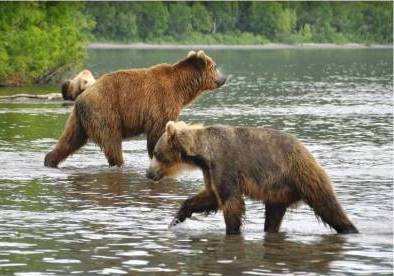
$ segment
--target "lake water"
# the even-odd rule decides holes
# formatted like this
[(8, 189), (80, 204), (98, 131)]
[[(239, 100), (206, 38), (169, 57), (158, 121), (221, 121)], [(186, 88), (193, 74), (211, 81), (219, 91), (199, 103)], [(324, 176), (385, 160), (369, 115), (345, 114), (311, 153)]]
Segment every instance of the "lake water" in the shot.
[[(220, 213), (208, 216), (198, 215), (171, 230), (167, 227), (181, 202), (202, 188), (202, 177), (199, 170), (184, 174), (175, 180), (168, 179), (157, 183), (145, 179), (144, 174), (149, 162), (143, 136), (124, 142), (125, 168), (108, 168), (105, 158), (96, 145), (89, 144), (62, 164), (58, 170), (43, 167), (44, 156), (53, 147), (61, 133), (71, 107), (58, 102), (38, 103), (0, 103), (0, 275), (115, 275), (140, 273), (178, 275), (233, 275), (318, 274), (335, 275), (368, 274), (391, 275), (393, 270), (393, 78), (392, 50), (212, 50), (208, 51), (230, 78), (227, 85), (214, 92), (207, 92), (182, 112), (181, 119), (192, 122), (255, 126), (270, 126), (296, 135), (306, 144), (330, 175), (335, 185), (338, 198), (361, 233), (357, 235), (338, 235), (318, 222), (309, 208), (304, 205), (287, 213), (280, 234), (263, 234), (264, 208), (262, 203), (248, 200), (243, 235), (226, 237), (224, 221)], [(121, 68), (147, 66), (162, 62), (173, 62), (185, 55), (186, 50), (90, 50), (86, 66), (97, 74)], [(11, 89), (3, 90), (1, 94), (16, 93)], [(37, 87), (37, 92), (43, 92), (42, 87)]]

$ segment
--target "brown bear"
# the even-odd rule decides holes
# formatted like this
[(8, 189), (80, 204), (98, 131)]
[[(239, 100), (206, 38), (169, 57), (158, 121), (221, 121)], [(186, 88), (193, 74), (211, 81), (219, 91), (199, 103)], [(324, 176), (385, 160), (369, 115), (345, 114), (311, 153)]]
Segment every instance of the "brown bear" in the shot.
[(61, 92), (64, 100), (70, 100), (74, 101), (77, 97), (89, 87), (94, 84), (96, 80), (95, 79), (91, 71), (86, 69), (78, 73), (73, 79), (63, 82), (61, 86)]
[(147, 177), (154, 180), (159, 180), (165, 176), (173, 175), (183, 168), (184, 164), (200, 168), (204, 175), (205, 188), (202, 192), (184, 201), (170, 226), (183, 221), (194, 213), (223, 211), (227, 234), (240, 234), (240, 228), (245, 210), (243, 194), (253, 199), (263, 201), (265, 205), (265, 219), (264, 232), (278, 232), (283, 217), (287, 208), (302, 200), (314, 210), (317, 217), (340, 233), (358, 233), (357, 229), (348, 218), (337, 200), (329, 178), (323, 169), (302, 143), (293, 136), (270, 128), (258, 128), (236, 127), (217, 125), (204, 127), (200, 125), (188, 125), (183, 122), (168, 122), (165, 132), (156, 145), (150, 167), (147, 171)]
[(182, 108), (191, 102), (205, 90), (213, 90), (223, 85), (227, 79), (218, 69), (215, 62), (202, 51), (195, 52), (191, 51), (186, 57), (174, 64), (160, 64), (149, 68), (122, 70), (103, 75), (91, 86), (77, 98), (73, 110), (68, 119), (63, 133), (54, 149), (45, 156), (44, 166), (56, 167), (59, 163), (86, 143), (90, 139), (101, 147), (107, 159), (110, 166), (119, 166), (123, 165), (122, 146), (122, 139), (145, 133), (147, 136), (147, 145), (149, 156), (152, 157), (153, 150), (156, 143), (165, 130), (165, 124), (170, 120), (176, 120)]

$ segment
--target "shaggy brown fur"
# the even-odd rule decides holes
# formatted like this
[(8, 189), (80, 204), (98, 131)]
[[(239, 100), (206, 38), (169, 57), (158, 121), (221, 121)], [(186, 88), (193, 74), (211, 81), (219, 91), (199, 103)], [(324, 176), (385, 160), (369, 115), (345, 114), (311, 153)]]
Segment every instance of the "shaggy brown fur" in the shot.
[(64, 100), (70, 100), (74, 101), (77, 97), (89, 87), (94, 84), (96, 80), (95, 79), (93, 75), (89, 70), (85, 69), (79, 73), (73, 79), (63, 82), (61, 86), (61, 92)]
[(166, 131), (159, 140), (154, 150), (154, 156), (147, 172), (147, 177), (156, 180), (173, 173), (183, 163), (199, 167), (203, 172), (206, 189), (197, 195), (186, 200), (175, 217), (172, 226), (183, 221), (195, 212), (211, 212), (219, 209), (223, 210), (227, 234), (235, 234), (240, 232), (240, 228), (245, 210), (245, 206), (242, 195), (264, 202), (266, 211), (264, 230), (268, 232), (278, 232), (282, 220), (287, 208), (300, 201), (306, 202), (320, 219), (339, 233), (357, 233), (357, 230), (347, 216), (337, 200), (329, 178), (326, 173), (301, 142), (291, 135), (270, 128), (251, 128), (220, 126), (189, 126), (182, 122), (169, 122), (166, 127)]
[(62, 135), (54, 150), (48, 153), (45, 158), (45, 166), (56, 167), (63, 160), (82, 146), (90, 139), (101, 147), (107, 159), (110, 166), (119, 166), (123, 165), (122, 146), (122, 140), (142, 133), (147, 134), (147, 144), (149, 156), (152, 157), (153, 148), (164, 131), (166, 123), (170, 120), (175, 120), (183, 107), (191, 102), (205, 90), (212, 90), (224, 84), (225, 78), (216, 67), (215, 62), (202, 51), (195, 52), (191, 51), (185, 58), (174, 64), (160, 64), (149, 68), (122, 70), (107, 74), (99, 78), (96, 82), (77, 98), (74, 109), (69, 117)]

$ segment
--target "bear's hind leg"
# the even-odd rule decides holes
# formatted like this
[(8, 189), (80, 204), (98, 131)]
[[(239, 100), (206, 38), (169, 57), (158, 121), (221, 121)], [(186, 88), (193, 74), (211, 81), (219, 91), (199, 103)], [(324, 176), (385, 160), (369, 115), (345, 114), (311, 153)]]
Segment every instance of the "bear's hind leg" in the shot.
[(358, 233), (358, 231), (351, 221), (349, 220), (344, 211), (337, 200), (334, 194), (330, 192), (330, 194), (322, 194), (320, 198), (305, 198), (306, 203), (312, 208), (317, 216), (320, 217), (323, 222), (328, 224), (331, 227), (335, 229), (337, 233), (342, 234)]
[(112, 123), (102, 116), (103, 117), (97, 117), (96, 121), (91, 121), (91, 126), (88, 132), (90, 138), (98, 145), (99, 145), (105, 156), (107, 160), (110, 167), (115, 166), (121, 167), (123, 165), (122, 144), (122, 137), (121, 133), (120, 128), (116, 123), (112, 122)]
[(348, 217), (338, 201), (327, 177), (323, 174), (322, 181), (313, 183), (305, 182), (301, 185), (303, 189), (299, 189), (302, 191), (303, 200), (315, 211), (316, 216), (320, 217), (323, 222), (327, 224), (341, 234), (358, 233), (358, 231)]
[(48, 167), (56, 168), (60, 162), (76, 151), (81, 147), (86, 144), (88, 138), (85, 131), (80, 123), (74, 109), (68, 119), (63, 133), (59, 140), (54, 149), (45, 156), (44, 165)]
[(190, 217), (194, 213), (203, 213), (203, 212), (207, 213), (216, 211), (218, 208), (218, 203), (215, 195), (211, 192), (204, 190), (198, 194), (184, 201), (170, 225), (170, 226), (174, 226), (179, 223), (184, 221), (185, 219)]
[(240, 228), (242, 224), (242, 220), (245, 212), (245, 205), (244, 201), (241, 196), (233, 196), (233, 197), (227, 200), (226, 201), (223, 207), (223, 213), (226, 226), (226, 233), (227, 235), (236, 234), (240, 234)]
[(120, 138), (114, 138), (107, 140), (103, 146), (102, 144), (102, 149), (105, 155), (107, 160), (110, 167), (115, 166), (121, 167), (124, 163), (122, 153), (122, 139)]
[(287, 207), (286, 205), (282, 204), (265, 203), (265, 218), (264, 231), (266, 232), (273, 233), (277, 233), (279, 230), (281, 223), (286, 211)]

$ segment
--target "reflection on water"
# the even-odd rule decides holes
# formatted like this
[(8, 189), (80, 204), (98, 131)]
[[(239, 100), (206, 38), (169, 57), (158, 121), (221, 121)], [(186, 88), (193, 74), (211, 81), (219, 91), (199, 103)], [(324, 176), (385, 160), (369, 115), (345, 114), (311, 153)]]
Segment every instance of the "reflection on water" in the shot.
[[(263, 234), (264, 206), (259, 202), (247, 200), (247, 209), (243, 234), (239, 236), (224, 236), (225, 228), (221, 213), (208, 216), (197, 215), (169, 231), (168, 225), (182, 201), (202, 188), (201, 172), (193, 171), (181, 176), (176, 180), (168, 179), (156, 183), (144, 178), (144, 172), (149, 163), (143, 136), (123, 143), (126, 166), (122, 169), (108, 168), (104, 157), (95, 145), (89, 144), (62, 164), (60, 170), (43, 168), (43, 156), (52, 147), (62, 130), (70, 108), (59, 103), (0, 104), (0, 275), (93, 275), (134, 275), (138, 272), (172, 274), (263, 275), (286, 274), (392, 274), (393, 229), (392, 178), (393, 151), (392, 76), (392, 54), (390, 50), (290, 50), (238, 51), (209, 51), (230, 77), (228, 84), (217, 91), (205, 94), (182, 112), (181, 119), (196, 122), (274, 127), (294, 134), (302, 139), (327, 170), (335, 185), (339, 200), (362, 234), (340, 236), (317, 222), (310, 208), (303, 206), (286, 214), (280, 234)], [(188, 51), (103, 50), (91, 52), (88, 65), (96, 74), (123, 67), (148, 65), (165, 61), (174, 61)]]

